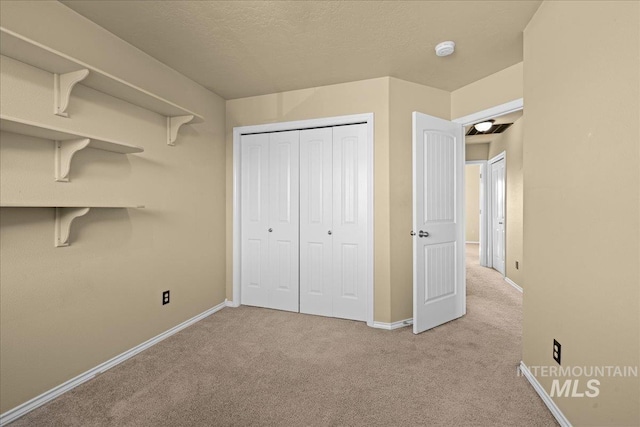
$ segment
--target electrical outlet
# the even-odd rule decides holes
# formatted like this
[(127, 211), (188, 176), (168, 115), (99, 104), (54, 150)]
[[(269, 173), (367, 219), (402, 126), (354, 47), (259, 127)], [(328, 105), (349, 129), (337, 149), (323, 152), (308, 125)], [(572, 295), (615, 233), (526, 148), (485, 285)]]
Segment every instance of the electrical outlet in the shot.
[(170, 292), (169, 290), (162, 292), (162, 305), (165, 305), (169, 303), (170, 301)]
[(515, 261), (515, 268), (518, 269), (519, 269), (519, 261)]
[(558, 341), (554, 339), (553, 344), (553, 358), (560, 366), (561, 364), (561, 345)]

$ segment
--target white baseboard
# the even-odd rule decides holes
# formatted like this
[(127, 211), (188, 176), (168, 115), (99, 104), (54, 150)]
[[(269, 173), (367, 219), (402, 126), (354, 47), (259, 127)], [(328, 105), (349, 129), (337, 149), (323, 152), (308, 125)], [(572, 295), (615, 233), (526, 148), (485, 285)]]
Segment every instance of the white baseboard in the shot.
[(504, 279), (505, 281), (517, 290), (522, 293), (523, 293), (523, 288), (518, 285), (513, 281), (507, 277), (505, 275)]
[(225, 300), (225, 306), (230, 307), (239, 307), (239, 305), (235, 305), (233, 301)]
[(103, 363), (28, 401), (0, 415), (0, 427), (4, 426), (9, 423), (43, 405), (76, 387), (102, 373), (125, 361), (143, 351), (176, 333), (197, 322), (220, 310), (226, 306), (227, 300), (221, 303), (146, 341)]
[(400, 321), (391, 323), (380, 322), (374, 321), (372, 327), (375, 328), (388, 330), (392, 330), (412, 325), (413, 324), (413, 320), (414, 319), (411, 318)]
[(521, 361), (520, 364), (519, 369), (535, 390), (548, 408), (561, 427), (571, 427), (571, 424), (546, 391), (531, 372), (529, 370), (525, 363)]
[(464, 243), (469, 244), (478, 244), (481, 242), (477, 241), (467, 241)]

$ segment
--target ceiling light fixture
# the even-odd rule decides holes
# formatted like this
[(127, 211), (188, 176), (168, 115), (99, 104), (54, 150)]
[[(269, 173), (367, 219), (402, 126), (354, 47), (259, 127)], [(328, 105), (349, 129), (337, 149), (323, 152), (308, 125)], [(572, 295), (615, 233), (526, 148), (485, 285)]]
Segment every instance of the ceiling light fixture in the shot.
[(455, 42), (451, 41), (446, 41), (439, 43), (435, 48), (436, 55), (440, 57), (448, 56), (454, 53), (455, 47)]
[(476, 124), (474, 125), (475, 129), (479, 132), (485, 132), (489, 130), (493, 126), (494, 120), (488, 120)]

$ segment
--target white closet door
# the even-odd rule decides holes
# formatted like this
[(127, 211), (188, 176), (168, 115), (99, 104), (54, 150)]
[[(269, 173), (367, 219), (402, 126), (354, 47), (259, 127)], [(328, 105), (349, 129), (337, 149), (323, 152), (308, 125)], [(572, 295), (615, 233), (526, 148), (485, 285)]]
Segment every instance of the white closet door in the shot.
[(332, 245), (333, 239), (332, 230), (333, 216), (332, 203), (333, 187), (332, 189), (333, 135), (332, 128), (301, 130), (300, 135), (300, 313), (333, 316), (333, 304)]
[(299, 312), (299, 306), (299, 190), (299, 131), (269, 133), (269, 145), (270, 157), (269, 168), (270, 172), (269, 195), (269, 230), (269, 261), (270, 273), (269, 308)]
[(333, 128), (333, 228), (332, 232), (333, 246), (333, 317), (366, 321), (367, 235), (367, 142), (367, 131), (365, 123), (357, 125), (339, 126)]
[(241, 296), (242, 304), (265, 307), (269, 307), (270, 274), (269, 269), (269, 157), (269, 134), (257, 134), (255, 135), (243, 135), (241, 141)]

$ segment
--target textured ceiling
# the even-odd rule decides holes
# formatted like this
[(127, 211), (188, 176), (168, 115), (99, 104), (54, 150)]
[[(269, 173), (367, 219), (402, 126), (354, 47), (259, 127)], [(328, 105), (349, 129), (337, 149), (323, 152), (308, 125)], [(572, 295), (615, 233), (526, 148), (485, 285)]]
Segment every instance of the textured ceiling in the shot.
[[(140, 49), (227, 99), (319, 86), (385, 76), (390, 76), (450, 91), (522, 61), (522, 31), (539, 6), (541, 1), (298, 1), (291, 2), (215, 1), (62, 1), (66, 5)], [(454, 40), (458, 46), (453, 56), (438, 59), (434, 53), (435, 44), (445, 40)]]

